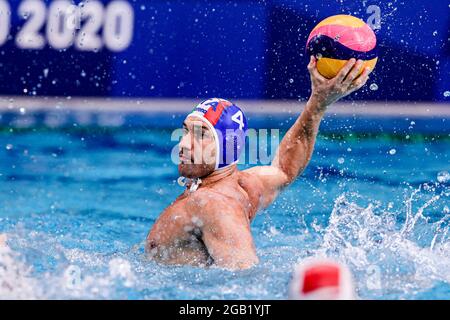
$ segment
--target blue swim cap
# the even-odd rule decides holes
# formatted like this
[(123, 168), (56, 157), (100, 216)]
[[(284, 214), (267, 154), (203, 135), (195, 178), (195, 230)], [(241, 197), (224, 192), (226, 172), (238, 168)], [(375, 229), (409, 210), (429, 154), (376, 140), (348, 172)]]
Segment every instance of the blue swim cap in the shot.
[(206, 123), (213, 133), (216, 145), (217, 154), (216, 155), (216, 164), (215, 169), (221, 169), (231, 165), (237, 163), (240, 156), (245, 147), (245, 136), (247, 128), (247, 120), (242, 110), (234, 104), (226, 100), (218, 98), (213, 98), (202, 102), (196, 106), (188, 116), (200, 118)]

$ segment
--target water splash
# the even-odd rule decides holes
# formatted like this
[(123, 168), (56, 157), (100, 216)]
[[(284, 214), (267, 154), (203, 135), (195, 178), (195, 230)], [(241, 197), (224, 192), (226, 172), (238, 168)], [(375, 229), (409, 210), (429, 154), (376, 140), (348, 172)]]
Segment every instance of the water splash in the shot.
[[(312, 255), (332, 257), (348, 265), (355, 277), (360, 298), (413, 298), (441, 283), (450, 284), (450, 218), (448, 204), (450, 189), (447, 180), (438, 178), (436, 182), (424, 183), (417, 187), (406, 186), (402, 191), (404, 200), (400, 203), (382, 203), (356, 193), (344, 193), (334, 199), (334, 205), (329, 216), (318, 215), (308, 223), (308, 215), (298, 216), (291, 198), (286, 199), (291, 206), (284, 209), (281, 225), (277, 227), (269, 214), (268, 231), (256, 236), (261, 263), (253, 270), (237, 273), (221, 270), (217, 268), (206, 269), (161, 266), (144, 259), (142, 242), (130, 249), (123, 243), (111, 247), (99, 247), (100, 237), (94, 240), (82, 239), (76, 234), (57, 235), (43, 230), (54, 230), (50, 216), (40, 215), (40, 221), (53, 227), (30, 231), (38, 225), (35, 218), (28, 226), (16, 223), (9, 238), (11, 249), (7, 247), (0, 249), (0, 298), (41, 299), (81, 298), (86, 299), (174, 299), (190, 298), (239, 299), (285, 299), (287, 292), (287, 285), (293, 265), (300, 260)], [(59, 212), (59, 225), (67, 225), (69, 216)], [(295, 229), (289, 229), (287, 219), (300, 225)], [(88, 224), (91, 218), (87, 217), (82, 224)], [(120, 222), (121, 229), (125, 224), (123, 218)]]
[(0, 300), (7, 299), (33, 299), (39, 296), (37, 281), (30, 276), (30, 267), (21, 261), (17, 253), (13, 252), (7, 245), (0, 245)]
[[(117, 254), (108, 256), (91, 253), (78, 249), (59, 248), (64, 251), (63, 257), (58, 261), (55, 270), (40, 273), (25, 262), (25, 255), (29, 254), (29, 248), (20, 254), (7, 246), (0, 246), (0, 299), (68, 299), (79, 298), (88, 299), (131, 298), (129, 289), (135, 285), (136, 276), (134, 270), (136, 270), (126, 258)], [(14, 242), (14, 236), (10, 237)]]
[(414, 190), (406, 200), (403, 212), (395, 212), (378, 204), (370, 203), (366, 206), (361, 206), (357, 204), (361, 200), (358, 194), (350, 193), (343, 194), (336, 199), (329, 221), (329, 225), (323, 230), (323, 242), (316, 252), (317, 255), (332, 257), (349, 265), (355, 273), (360, 294), (367, 298), (380, 298), (394, 296), (401, 298), (405, 298), (432, 287), (439, 282), (450, 283), (450, 241), (449, 237), (450, 217), (442, 207), (440, 200), (448, 201), (450, 194), (448, 188), (441, 189), (442, 185), (438, 183), (433, 185), (425, 184)]

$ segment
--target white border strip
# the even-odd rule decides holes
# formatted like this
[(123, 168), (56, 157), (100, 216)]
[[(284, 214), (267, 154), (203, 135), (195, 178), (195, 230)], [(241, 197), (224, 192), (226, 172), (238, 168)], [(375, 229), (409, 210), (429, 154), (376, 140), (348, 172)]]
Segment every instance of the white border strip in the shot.
[[(202, 100), (192, 99), (143, 99), (83, 97), (48, 97), (0, 96), (0, 111), (18, 111), (23, 108), (28, 111), (47, 110), (87, 111), (100, 112), (115, 112), (172, 113), (188, 114)], [(402, 116), (407, 117), (450, 118), (450, 103), (416, 102), (407, 103), (401, 102), (373, 102), (357, 101), (355, 102), (343, 102), (332, 105), (327, 112), (327, 116), (358, 116), (381, 117), (397, 117)], [(304, 107), (305, 103), (291, 100), (280, 101), (274, 100), (232, 100), (248, 114), (277, 114), (294, 115), (299, 114)]]

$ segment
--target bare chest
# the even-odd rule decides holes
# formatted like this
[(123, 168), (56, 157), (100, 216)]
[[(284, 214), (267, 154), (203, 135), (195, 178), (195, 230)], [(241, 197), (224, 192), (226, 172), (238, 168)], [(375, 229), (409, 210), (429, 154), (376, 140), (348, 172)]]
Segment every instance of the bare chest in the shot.
[[(205, 186), (192, 193), (186, 191), (181, 195), (168, 207), (162, 213), (150, 232), (147, 240), (148, 250), (154, 258), (169, 263), (188, 263), (203, 264), (211, 260), (202, 237), (202, 231), (206, 227), (212, 227), (207, 224), (215, 223), (205, 215), (206, 211), (211, 212), (211, 210), (225, 214), (230, 218), (249, 223), (249, 217), (252, 212), (251, 202), (245, 191), (236, 183), (224, 183), (210, 187)], [(191, 204), (195, 201), (195, 207)]]

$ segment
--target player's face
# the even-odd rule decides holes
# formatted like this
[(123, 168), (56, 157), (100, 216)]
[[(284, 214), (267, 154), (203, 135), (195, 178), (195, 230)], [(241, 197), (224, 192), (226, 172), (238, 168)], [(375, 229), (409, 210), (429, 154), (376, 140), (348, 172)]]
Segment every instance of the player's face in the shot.
[(179, 155), (180, 163), (178, 167), (180, 175), (189, 178), (203, 177), (213, 172), (215, 168), (216, 156), (216, 148), (214, 134), (204, 121), (194, 117), (188, 117), (183, 124), (183, 136), (179, 145)]

